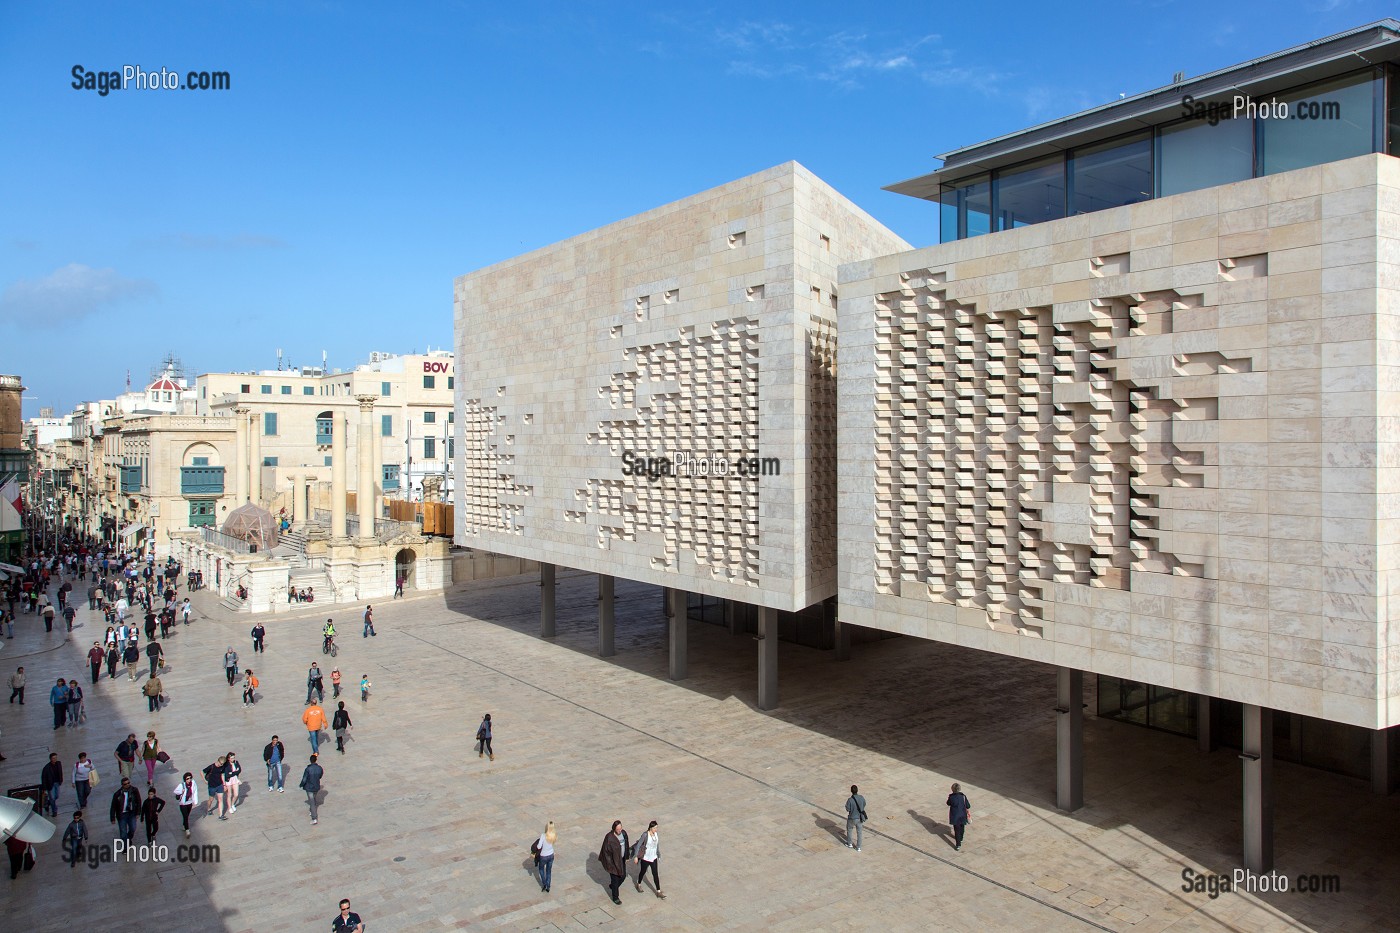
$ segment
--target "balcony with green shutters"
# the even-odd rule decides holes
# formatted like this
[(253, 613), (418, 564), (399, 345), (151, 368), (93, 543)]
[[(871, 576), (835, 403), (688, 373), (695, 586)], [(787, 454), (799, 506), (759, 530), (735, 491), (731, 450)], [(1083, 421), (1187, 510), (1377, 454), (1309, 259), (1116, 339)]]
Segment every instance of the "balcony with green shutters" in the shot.
[(187, 496), (215, 496), (223, 494), (225, 468), (221, 466), (188, 466), (181, 468), (181, 494)]

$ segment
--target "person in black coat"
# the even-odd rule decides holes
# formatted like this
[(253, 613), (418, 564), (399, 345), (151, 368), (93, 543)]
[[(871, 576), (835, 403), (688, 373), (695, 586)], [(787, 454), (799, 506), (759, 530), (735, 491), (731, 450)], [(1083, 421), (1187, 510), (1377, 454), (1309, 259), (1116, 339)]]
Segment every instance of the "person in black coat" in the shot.
[(134, 840), (135, 821), (142, 811), (142, 803), (139, 793), (131, 784), (130, 779), (123, 778), (119, 789), (114, 793), (109, 813), (110, 821), (118, 825), (119, 835), (129, 846)]
[(141, 806), (141, 819), (146, 831), (147, 844), (150, 845), (153, 841), (159, 827), (159, 815), (166, 805), (166, 801), (158, 796), (155, 787), (149, 787), (146, 799)]

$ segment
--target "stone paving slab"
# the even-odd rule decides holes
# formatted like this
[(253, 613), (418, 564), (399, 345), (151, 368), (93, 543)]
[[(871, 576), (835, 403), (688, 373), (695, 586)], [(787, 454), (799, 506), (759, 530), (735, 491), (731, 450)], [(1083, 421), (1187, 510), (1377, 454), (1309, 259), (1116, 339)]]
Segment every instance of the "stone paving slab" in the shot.
[[(1234, 752), (1200, 755), (1190, 741), (1109, 721), (1086, 722), (1086, 807), (1071, 816), (1053, 809), (1054, 677), (1050, 668), (906, 638), (858, 645), (849, 664), (797, 645), (780, 644), (781, 709), (757, 712), (754, 642), (701, 623), (690, 624), (690, 679), (674, 684), (666, 678), (665, 628), (657, 589), (618, 581), (617, 657), (596, 658), (596, 582), (568, 572), (560, 575), (558, 638), (537, 639), (539, 586), (531, 579), (494, 581), (375, 606), (379, 638), (359, 638), (358, 610), (334, 609), (344, 648), (331, 663), (319, 653), (319, 629), (329, 606), (268, 619), (268, 652), (252, 656), (246, 616), (224, 622), (206, 615), (168, 641), (170, 707), (148, 714), (137, 683), (104, 680), (89, 691), (89, 721), (80, 729), (51, 732), (45, 680), (82, 674), (81, 653), (101, 631), (82, 609), (73, 642), (22, 616), (19, 635), (0, 655), (6, 677), (21, 655), (32, 677), (25, 708), (0, 705), (0, 779), (6, 787), (35, 781), (51, 746), (69, 767), (80, 749), (106, 764), (125, 732), (156, 729), (176, 765), (157, 774), (167, 808), (161, 838), (174, 849), (180, 819), (169, 792), (182, 769), (195, 771), (232, 748), (245, 763), (245, 798), (228, 822), (198, 816), (192, 842), (221, 845), (218, 865), (118, 864), (71, 869), (59, 862), (57, 841), (41, 847), (39, 868), (0, 889), (5, 929), (44, 930), (97, 923), (104, 930), (274, 930), (327, 928), (340, 896), (348, 896), (373, 930), (528, 929), (781, 930), (1393, 930), (1400, 857), (1375, 841), (1400, 836), (1395, 798), (1375, 798), (1361, 782), (1276, 763), (1280, 870), (1340, 873), (1344, 895), (1199, 896), (1180, 891), (1181, 867), (1228, 872), (1238, 861), (1240, 778)], [(324, 742), (326, 780), (320, 824), (312, 827), (297, 781), (309, 747), (299, 720), (310, 661), (340, 665), (355, 726), (346, 756)], [(662, 824), (664, 901), (624, 884), (621, 908), (609, 903), (596, 849), (614, 817), (638, 834), (652, 817)], [(552, 894), (543, 895), (531, 874), (528, 844), (550, 818), (560, 836)], [(961, 781), (975, 805), (965, 850), (953, 853), (942, 800), (951, 781)], [(841, 846), (845, 787), (859, 782), (872, 814), (861, 854)], [(227, 643), (262, 679), (262, 701), (245, 709), (219, 669)], [(282, 736), (292, 762), (285, 794), (267, 793), (260, 749), (274, 731)], [(112, 839), (106, 811), (117, 773), (108, 766), (90, 823), (98, 842)], [(496, 761), (477, 758), (471, 740), (482, 712), (496, 722)], [(375, 683), (371, 702), (361, 705), (355, 685), (366, 671)]]

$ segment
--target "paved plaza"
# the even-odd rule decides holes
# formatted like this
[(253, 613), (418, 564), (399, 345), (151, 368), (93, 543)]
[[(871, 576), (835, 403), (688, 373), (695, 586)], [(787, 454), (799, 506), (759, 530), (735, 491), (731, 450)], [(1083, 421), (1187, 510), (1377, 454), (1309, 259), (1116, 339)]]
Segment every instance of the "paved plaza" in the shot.
[[(221, 846), (218, 864), (113, 864), (69, 869), (56, 839), (41, 847), (37, 869), (0, 887), (4, 930), (327, 930), (339, 898), (348, 896), (374, 933), (462, 928), (709, 930), (1392, 930), (1400, 913), (1399, 805), (1353, 780), (1277, 762), (1277, 861), (1280, 872), (1340, 875), (1341, 894), (1208, 895), (1181, 891), (1182, 867), (1226, 873), (1238, 864), (1240, 764), (1232, 749), (1202, 755), (1193, 741), (1090, 717), (1086, 723), (1086, 807), (1070, 816), (1054, 809), (1054, 671), (1048, 667), (906, 637), (856, 645), (850, 662), (786, 642), (780, 648), (781, 708), (770, 714), (755, 710), (756, 643), (699, 621), (690, 624), (690, 679), (666, 680), (665, 627), (657, 588), (618, 581), (617, 657), (596, 657), (596, 577), (561, 573), (555, 643), (538, 640), (539, 584), (526, 578), (489, 581), (375, 606), (379, 637), (361, 639), (358, 609), (334, 610), (343, 650), (333, 662), (318, 651), (325, 606), (270, 619), (267, 653), (251, 654), (250, 618), (219, 615), (207, 594), (197, 594), (198, 620), (167, 642), (169, 707), (154, 715), (125, 675), (90, 688), (81, 656), (105, 627), (83, 607), (71, 643), (24, 614), (0, 658), (5, 677), (21, 662), (30, 676), (26, 707), (0, 705), (0, 780), (8, 788), (36, 782), (51, 749), (70, 771), (79, 750), (95, 757), (103, 779), (89, 811), (94, 843), (112, 841), (107, 809), (118, 780), (111, 753), (126, 733), (154, 729), (175, 760), (156, 775), (166, 808), (160, 838), (173, 852), (182, 839), (172, 789), (178, 777), (233, 749), (245, 764), (245, 801), (227, 822), (199, 816), (191, 842)], [(347, 755), (324, 742), (325, 793), (316, 827), (296, 784), (310, 748), (300, 719), (310, 661), (340, 666), (355, 727)], [(656, 818), (663, 843), (659, 868), (668, 900), (625, 883), (620, 908), (611, 904), (596, 853), (612, 819), (622, 819), (634, 839)], [(46, 691), (60, 673), (84, 683), (90, 718), (79, 729), (53, 732)], [(261, 679), (261, 702), (246, 710), (221, 673), (222, 650), (231, 643)], [(541, 894), (527, 848), (549, 819), (559, 826), (553, 892)], [(974, 806), (964, 850), (953, 852), (944, 799), (950, 782), (961, 781)], [(859, 783), (870, 817), (862, 853), (843, 847), (845, 789)], [(286, 794), (267, 793), (260, 751), (274, 732), (282, 736), (291, 761)], [(495, 722), (496, 761), (478, 759), (471, 742), (482, 712)], [(353, 688), (365, 672), (376, 685), (366, 706)], [(71, 784), (61, 798), (61, 829), (74, 804)]]

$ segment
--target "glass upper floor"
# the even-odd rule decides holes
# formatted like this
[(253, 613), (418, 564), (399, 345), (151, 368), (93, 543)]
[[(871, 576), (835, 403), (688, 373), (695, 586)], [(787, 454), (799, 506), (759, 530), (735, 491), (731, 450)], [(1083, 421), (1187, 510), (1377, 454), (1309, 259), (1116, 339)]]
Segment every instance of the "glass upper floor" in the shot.
[(1238, 93), (1199, 101), (1184, 93), (1172, 120), (1083, 145), (959, 177), (939, 172), (940, 241), (947, 242), (1373, 153), (1400, 154), (1400, 68), (1387, 63), (1257, 96)]

